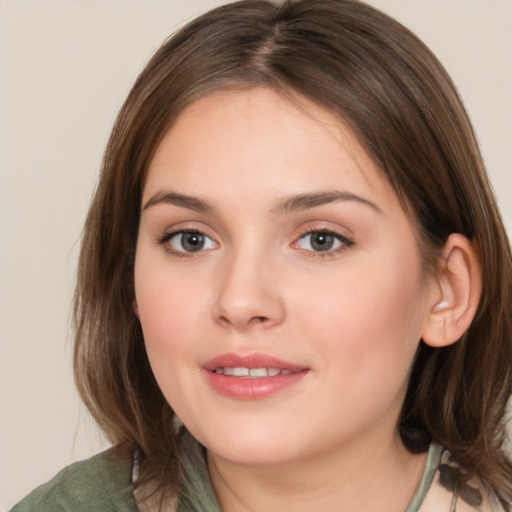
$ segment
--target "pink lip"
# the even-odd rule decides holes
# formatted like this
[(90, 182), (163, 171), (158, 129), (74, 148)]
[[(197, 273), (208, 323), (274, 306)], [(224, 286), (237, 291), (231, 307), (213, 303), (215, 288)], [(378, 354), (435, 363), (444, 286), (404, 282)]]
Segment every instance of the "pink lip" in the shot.
[[(226, 396), (242, 400), (259, 400), (291, 386), (299, 381), (308, 373), (309, 369), (295, 364), (290, 363), (268, 355), (259, 353), (245, 354), (228, 353), (216, 357), (206, 362), (203, 366), (209, 385), (216, 391)], [(215, 369), (222, 367), (245, 367), (250, 369), (259, 368), (277, 368), (294, 372), (290, 374), (273, 376), (274, 377), (248, 378), (227, 376), (215, 373)]]
[(216, 368), (223, 367), (236, 367), (259, 368), (275, 368), (284, 369), (292, 371), (300, 371), (306, 369), (302, 366), (296, 365), (269, 355), (260, 353), (241, 354), (233, 353), (229, 353), (217, 356), (206, 362), (203, 366), (204, 369), (211, 371), (215, 371)]

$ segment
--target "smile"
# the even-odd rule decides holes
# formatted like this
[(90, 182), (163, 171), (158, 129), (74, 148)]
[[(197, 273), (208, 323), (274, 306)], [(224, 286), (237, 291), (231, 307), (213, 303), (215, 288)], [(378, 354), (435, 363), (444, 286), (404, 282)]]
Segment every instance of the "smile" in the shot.
[(288, 375), (298, 372), (287, 369), (272, 368), (258, 368), (236, 367), (219, 367), (215, 369), (215, 373), (219, 375), (223, 375), (228, 376), (246, 378), (257, 378), (274, 377), (280, 375)]
[(260, 400), (283, 391), (286, 389), (295, 387), (311, 371), (307, 367), (279, 359), (267, 354), (257, 353), (246, 354), (228, 353), (213, 358), (205, 363), (202, 367), (209, 387), (217, 393), (232, 399), (249, 401)]

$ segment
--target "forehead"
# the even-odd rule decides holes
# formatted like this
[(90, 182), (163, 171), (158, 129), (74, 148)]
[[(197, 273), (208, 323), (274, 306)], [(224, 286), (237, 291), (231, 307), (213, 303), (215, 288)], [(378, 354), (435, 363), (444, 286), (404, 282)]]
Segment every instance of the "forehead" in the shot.
[(268, 88), (253, 88), (245, 90), (223, 91), (200, 98), (185, 108), (161, 141), (148, 168), (144, 193), (144, 199), (164, 187), (193, 190), (198, 194), (223, 196), (228, 189), (237, 190), (240, 196), (253, 197), (256, 190), (269, 196), (276, 195), (285, 188), (288, 193), (309, 192), (311, 188), (326, 189), (350, 188), (351, 192), (377, 196), (386, 202), (396, 203), (396, 195), (383, 173), (364, 150), (353, 133), (341, 119), (300, 96), (287, 97)]

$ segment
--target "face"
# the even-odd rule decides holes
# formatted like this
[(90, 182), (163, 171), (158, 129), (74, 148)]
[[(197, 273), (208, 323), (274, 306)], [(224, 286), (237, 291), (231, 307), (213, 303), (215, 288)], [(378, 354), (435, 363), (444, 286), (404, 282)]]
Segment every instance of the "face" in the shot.
[(241, 464), (278, 464), (341, 450), (359, 443), (366, 446), (393, 438), (411, 367), (429, 307), (428, 287), (424, 283), (418, 247), (410, 222), (391, 187), (351, 133), (339, 120), (303, 99), (302, 107), (265, 88), (220, 93), (195, 101), (180, 116), (159, 145), (149, 168), (145, 186), (135, 265), (136, 308), (143, 330), (147, 351), (154, 375), (168, 402), (195, 437), (217, 456)]

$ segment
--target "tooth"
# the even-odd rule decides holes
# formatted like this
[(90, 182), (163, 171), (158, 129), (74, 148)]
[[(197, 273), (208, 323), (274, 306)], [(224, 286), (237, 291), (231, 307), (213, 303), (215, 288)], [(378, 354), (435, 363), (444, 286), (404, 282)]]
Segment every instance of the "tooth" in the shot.
[(252, 377), (267, 377), (268, 375), (267, 369), (265, 368), (254, 368), (249, 370), (249, 375)]
[(244, 377), (261, 378), (269, 376), (272, 377), (276, 376), (280, 374), (284, 375), (288, 375), (296, 372), (288, 369), (270, 368), (252, 368), (250, 369), (246, 367), (219, 367), (214, 370), (216, 374), (238, 377)]

